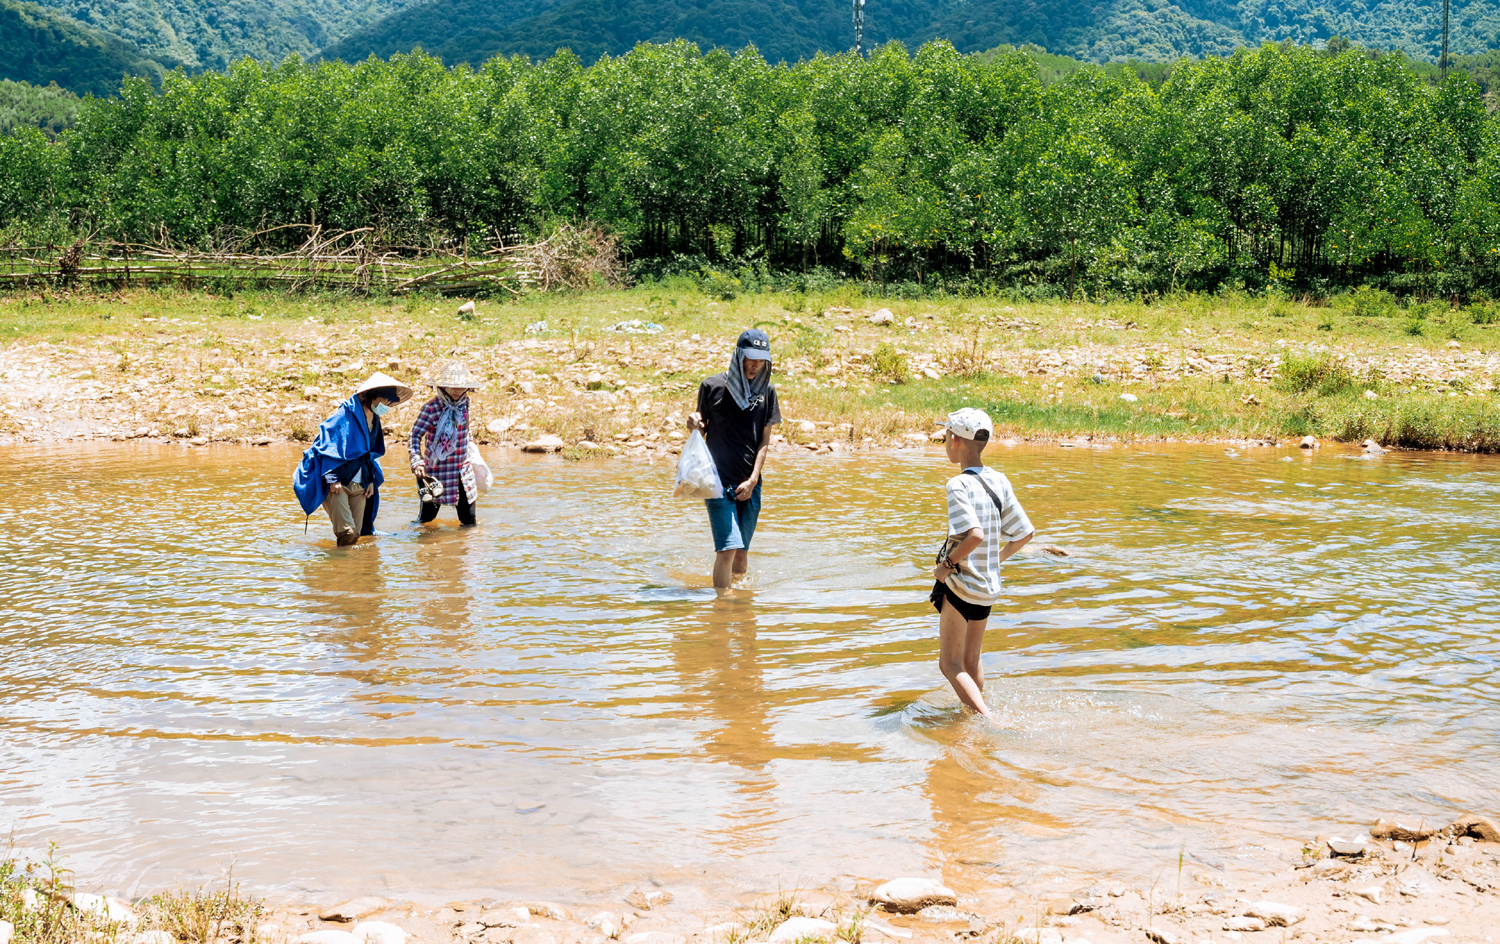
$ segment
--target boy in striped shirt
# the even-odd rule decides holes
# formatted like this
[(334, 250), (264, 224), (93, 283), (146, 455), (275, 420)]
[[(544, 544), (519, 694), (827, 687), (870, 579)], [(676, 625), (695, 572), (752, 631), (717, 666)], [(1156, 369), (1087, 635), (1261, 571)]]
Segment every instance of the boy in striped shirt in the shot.
[(992, 605), (998, 601), (1001, 589), (1000, 565), (1028, 543), (1034, 531), (1006, 476), (984, 467), (981, 455), (993, 432), (992, 421), (983, 410), (965, 408), (949, 414), (944, 426), (947, 458), (963, 470), (947, 482), (948, 534), (934, 569), (935, 586), (930, 598), (940, 615), (940, 669), (963, 704), (993, 721), (983, 697), (982, 644)]

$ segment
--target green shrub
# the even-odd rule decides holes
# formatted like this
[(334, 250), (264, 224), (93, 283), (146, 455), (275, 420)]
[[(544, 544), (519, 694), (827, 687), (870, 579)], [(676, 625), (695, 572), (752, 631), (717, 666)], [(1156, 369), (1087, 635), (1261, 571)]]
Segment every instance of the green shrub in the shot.
[(880, 379), (893, 381), (897, 383), (905, 383), (911, 378), (911, 373), (908, 356), (887, 342), (881, 342), (871, 354), (871, 365), (875, 376)]
[(1362, 285), (1347, 296), (1347, 305), (1353, 315), (1360, 317), (1389, 317), (1397, 311), (1399, 306), (1394, 296), (1383, 290), (1367, 285)]
[(1325, 354), (1316, 356), (1287, 353), (1278, 372), (1277, 387), (1291, 393), (1315, 392), (1320, 396), (1333, 396), (1355, 389), (1359, 384), (1359, 380), (1343, 361)]

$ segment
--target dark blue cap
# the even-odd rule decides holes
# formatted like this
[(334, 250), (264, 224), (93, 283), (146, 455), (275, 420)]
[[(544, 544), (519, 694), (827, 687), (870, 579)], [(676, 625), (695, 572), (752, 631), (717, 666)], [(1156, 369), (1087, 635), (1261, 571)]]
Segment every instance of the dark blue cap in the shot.
[(744, 358), (768, 361), (772, 360), (768, 335), (763, 331), (752, 328), (744, 331), (739, 337), (736, 348), (742, 349)]

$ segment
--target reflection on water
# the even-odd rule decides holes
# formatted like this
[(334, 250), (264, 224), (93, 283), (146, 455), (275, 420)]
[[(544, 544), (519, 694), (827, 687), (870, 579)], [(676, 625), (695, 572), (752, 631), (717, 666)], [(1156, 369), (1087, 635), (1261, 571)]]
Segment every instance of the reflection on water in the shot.
[(279, 896), (374, 892), (436, 900), (483, 894), (575, 898), (651, 878), (717, 901), (750, 890), (935, 871), (957, 885), (1036, 884), (1083, 869), (1148, 882), (1180, 853), (1208, 868), (1232, 868), (1269, 844), (1398, 812), (1436, 822), (1462, 808), (1493, 806), (1497, 760), (1497, 460), (1454, 456), (1225, 455), (1218, 449), (999, 452), (1044, 539), (1076, 551), (1075, 557), (1014, 561), (987, 640), (987, 691), (998, 725), (961, 717), (936, 668), (935, 616), (925, 601), (928, 562), (942, 530), (944, 465), (936, 454), (828, 459), (775, 457), (749, 588), (720, 599), (706, 585), (711, 552), (702, 506), (670, 499), (662, 466), (500, 460), (477, 529), (417, 525), (404, 481), (388, 486), (378, 539), (339, 551), (296, 516), (288, 485), (294, 451), (141, 449), (0, 450), (0, 825), (31, 847), (59, 841), (82, 877), (129, 892), (217, 874), (229, 861), (250, 888)]

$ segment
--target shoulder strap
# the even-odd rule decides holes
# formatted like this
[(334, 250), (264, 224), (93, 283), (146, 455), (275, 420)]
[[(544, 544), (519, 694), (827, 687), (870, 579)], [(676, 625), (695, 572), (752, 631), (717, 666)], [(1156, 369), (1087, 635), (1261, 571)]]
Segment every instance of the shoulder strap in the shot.
[(979, 471), (972, 469), (965, 469), (962, 474), (974, 476), (979, 483), (992, 500), (1003, 521), (1005, 514), (1003, 504), (1001, 500), (995, 492), (984, 480)]

